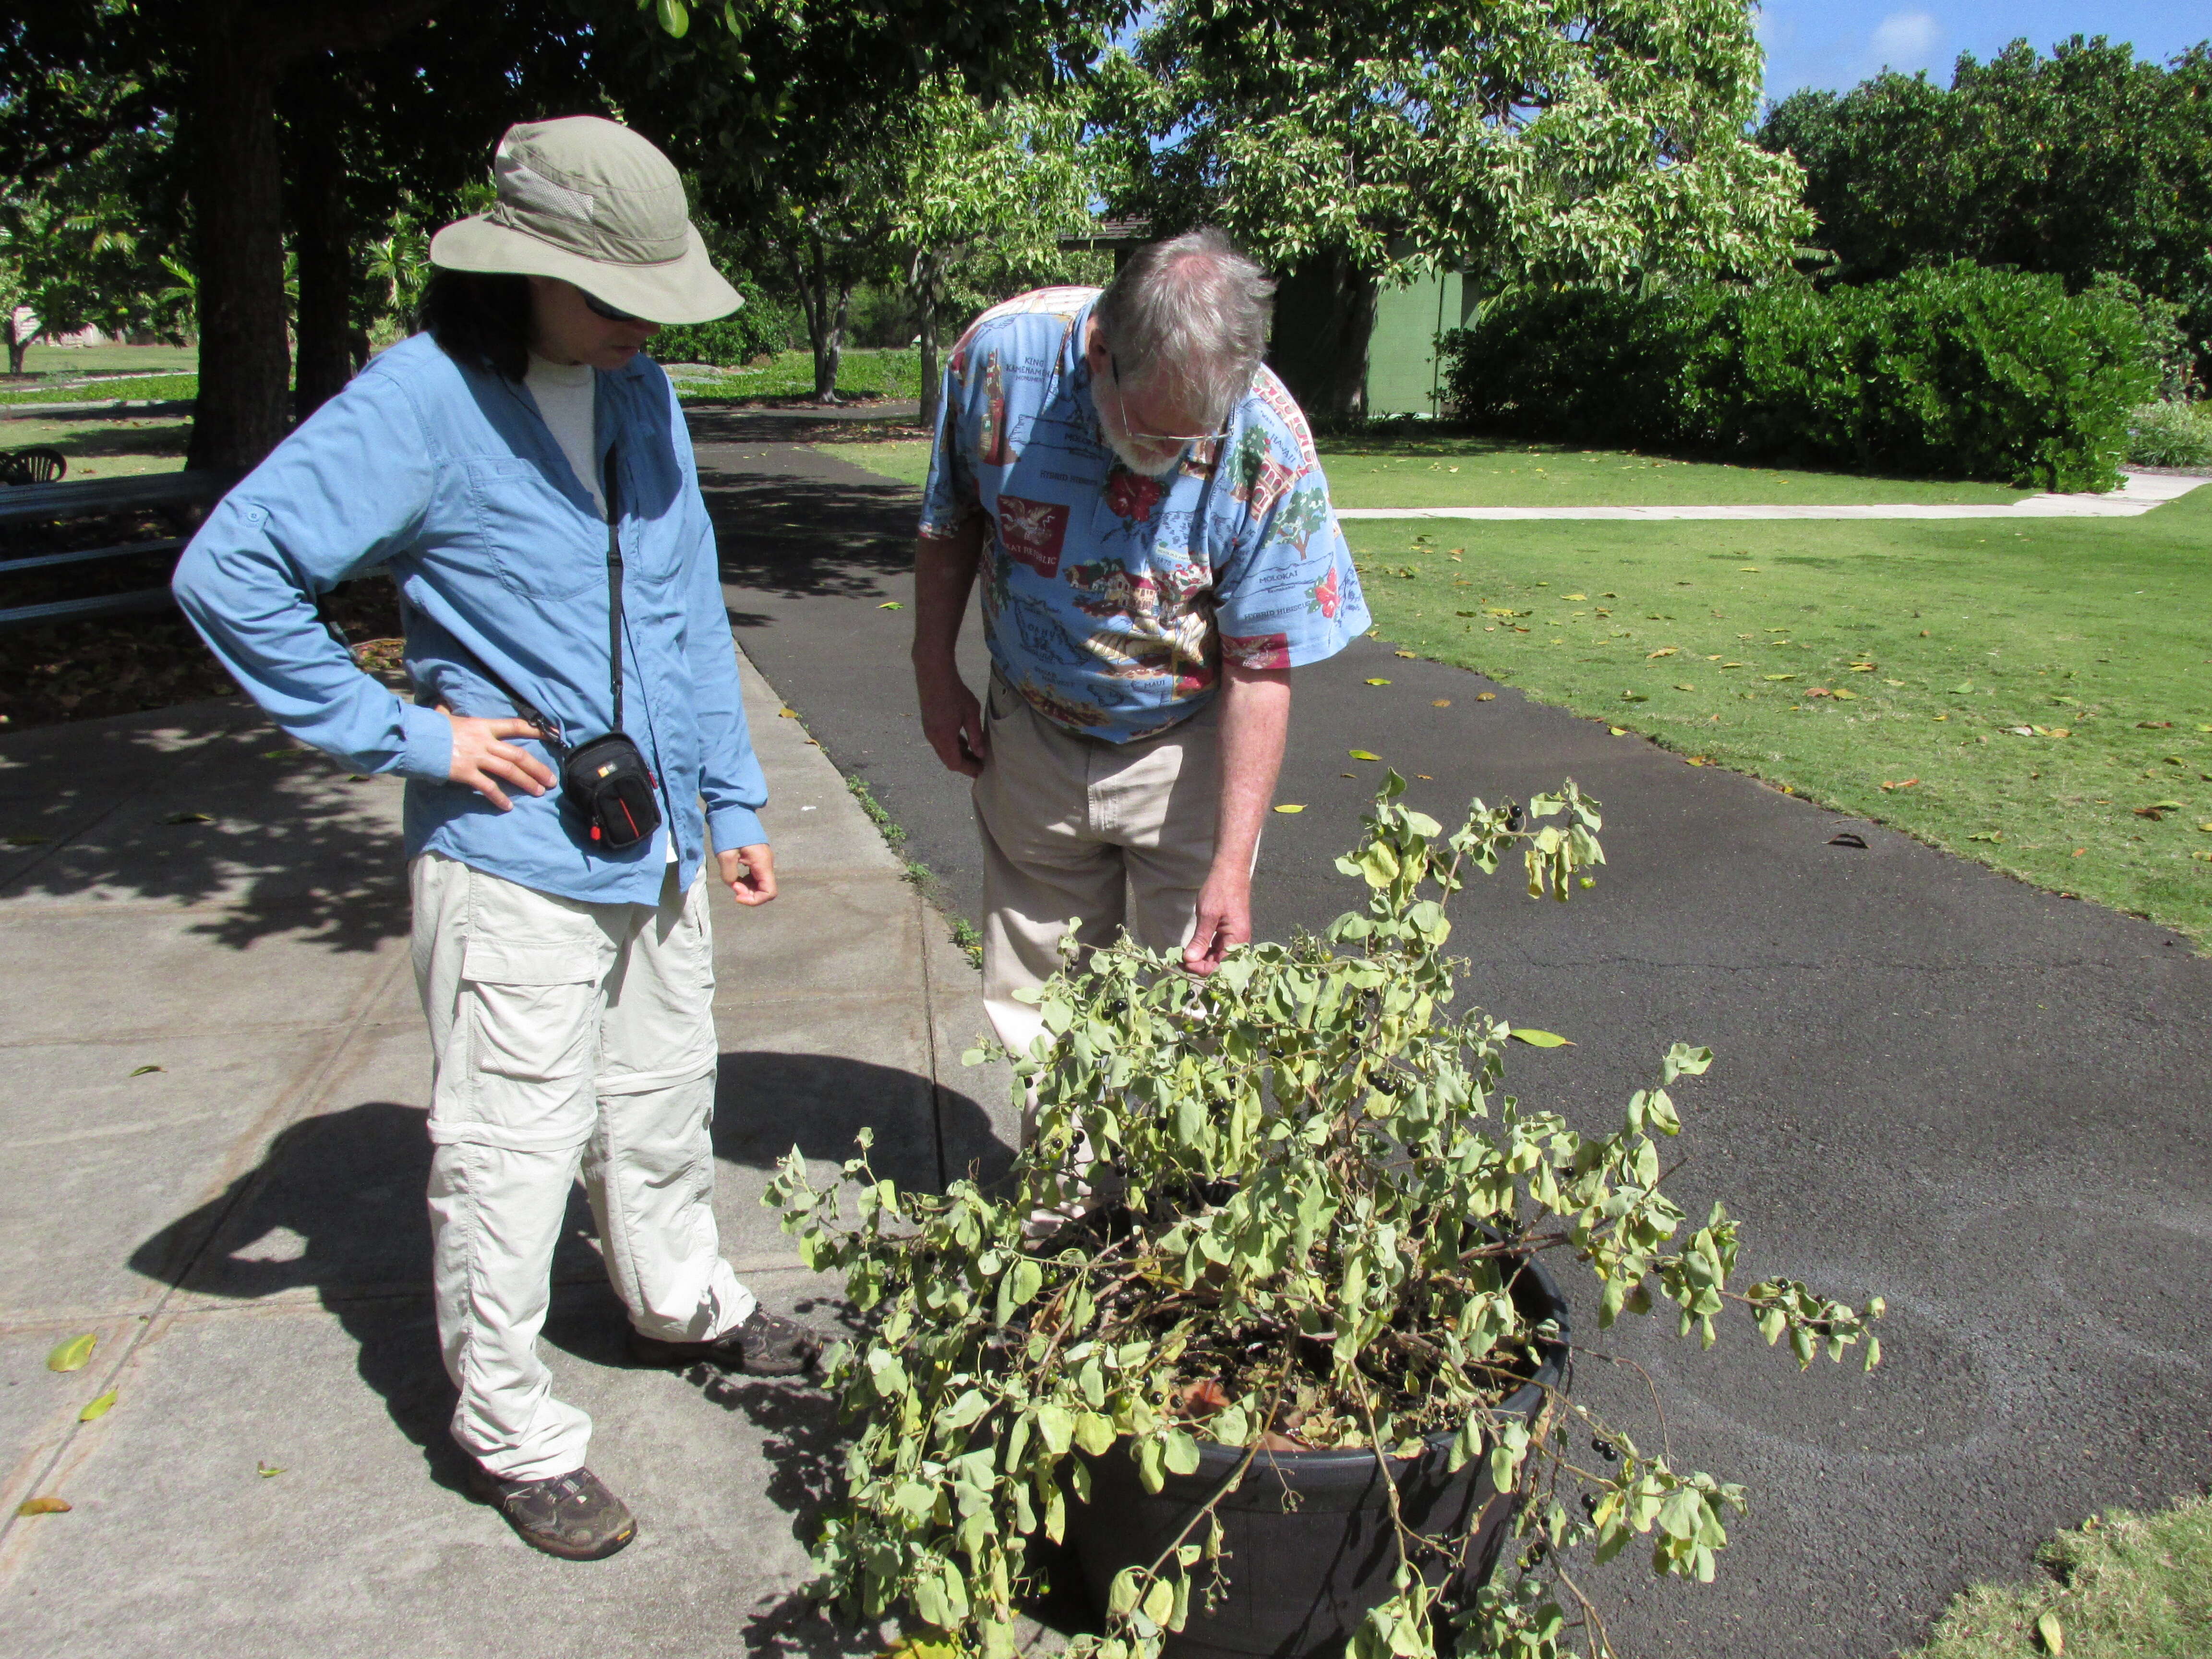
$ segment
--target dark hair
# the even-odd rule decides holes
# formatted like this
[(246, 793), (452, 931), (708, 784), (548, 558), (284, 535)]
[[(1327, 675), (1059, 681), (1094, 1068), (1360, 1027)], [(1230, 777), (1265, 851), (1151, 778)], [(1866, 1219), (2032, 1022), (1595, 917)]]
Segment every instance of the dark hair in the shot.
[(418, 309), (418, 324), (447, 356), (464, 367), (520, 382), (526, 378), (532, 319), (531, 289), (526, 276), (518, 274), (476, 272), (435, 267), (425, 287)]

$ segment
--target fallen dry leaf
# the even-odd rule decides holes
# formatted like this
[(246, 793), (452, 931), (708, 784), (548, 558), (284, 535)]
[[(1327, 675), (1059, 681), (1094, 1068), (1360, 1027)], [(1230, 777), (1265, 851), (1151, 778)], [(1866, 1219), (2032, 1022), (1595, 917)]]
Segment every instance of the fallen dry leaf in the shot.
[(162, 1073), (166, 1069), (159, 1064), (146, 1064), (136, 1067), (129, 1073), (129, 1077), (135, 1078), (151, 1073)]
[(1451, 707), (1451, 699), (1437, 699), (1433, 701), (1432, 706), (1440, 708)]
[(1668, 657), (1677, 654), (1678, 647), (1668, 647), (1657, 649), (1647, 653), (1647, 659), (1653, 659)]
[(1534, 1029), (1512, 1029), (1510, 1033), (1511, 1038), (1528, 1045), (1546, 1048), (1576, 1046), (1571, 1041), (1553, 1032)]
[(902, 603), (893, 601), (879, 603), (878, 609), (884, 611), (898, 611), (904, 608)]
[(211, 823), (215, 821), (211, 816), (204, 812), (183, 811), (167, 815), (162, 821), (166, 823), (174, 825)]
[(1413, 659), (1416, 658), (1416, 653), (1408, 650), (1401, 649), (1394, 652), (1395, 656), (1401, 659)]
[(1497, 693), (1490, 692), (1477, 693), (1477, 702), (1485, 702), (1495, 700)]
[(16, 1512), (19, 1516), (26, 1516), (70, 1512), (72, 1507), (67, 1501), (58, 1497), (46, 1496), (30, 1498), (19, 1504)]
[(1382, 757), (1376, 754), (1364, 750), (1353, 749), (1347, 751), (1350, 757), (1357, 760), (1367, 762), (1379, 762)]
[(1388, 686), (1393, 683), (1389, 678), (1370, 678), (1364, 680), (1364, 684), (1372, 686)]
[(1278, 804), (1273, 809), (1275, 812), (1284, 814), (1295, 814), (1301, 813), (1306, 809), (1303, 804)]
[(117, 1402), (118, 1390), (110, 1389), (87, 1404), (78, 1413), (78, 1421), (91, 1422), (106, 1414)]
[(1916, 776), (1904, 781), (1885, 781), (1880, 783), (1880, 787), (1886, 792), (1903, 789), (1914, 787), (1921, 781)]

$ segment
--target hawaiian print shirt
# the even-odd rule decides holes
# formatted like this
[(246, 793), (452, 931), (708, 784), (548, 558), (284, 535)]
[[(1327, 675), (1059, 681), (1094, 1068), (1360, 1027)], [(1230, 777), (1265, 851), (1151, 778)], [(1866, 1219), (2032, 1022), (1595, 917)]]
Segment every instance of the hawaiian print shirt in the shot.
[(1069, 729), (1120, 743), (1154, 735), (1200, 710), (1214, 694), (1223, 656), (1252, 669), (1288, 669), (1334, 656), (1370, 622), (1304, 418), (1279, 379), (1264, 367), (1227, 422), (1227, 439), (1194, 446), (1173, 474), (1160, 479), (1131, 472), (1115, 457), (1099, 431), (1083, 345), (1097, 289), (1054, 287), (1021, 295), (982, 313), (954, 347), (948, 366), (921, 527), (922, 538), (950, 538), (982, 514), (991, 521), (990, 562), (982, 599), (988, 645), (999, 672), (1044, 716)]

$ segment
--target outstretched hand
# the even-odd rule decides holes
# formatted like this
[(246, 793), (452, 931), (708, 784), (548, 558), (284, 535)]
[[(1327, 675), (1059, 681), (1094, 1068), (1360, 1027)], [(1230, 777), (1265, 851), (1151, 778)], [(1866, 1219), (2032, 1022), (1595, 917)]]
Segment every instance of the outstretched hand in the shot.
[(511, 811), (513, 803), (501, 785), (518, 788), (532, 796), (541, 796), (556, 782), (556, 775), (545, 763), (501, 739), (538, 736), (536, 726), (515, 716), (493, 719), (454, 715), (440, 705), (438, 711), (446, 714), (453, 730), (449, 780), (473, 789), (501, 811)]

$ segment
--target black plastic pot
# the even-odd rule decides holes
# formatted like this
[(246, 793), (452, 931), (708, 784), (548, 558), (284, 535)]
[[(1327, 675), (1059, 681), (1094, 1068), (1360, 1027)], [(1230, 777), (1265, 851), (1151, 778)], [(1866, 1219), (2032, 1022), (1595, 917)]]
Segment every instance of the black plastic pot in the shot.
[[(1239, 1488), (1218, 1506), (1227, 1551), (1225, 1597), (1209, 1616), (1194, 1592), (1186, 1629), (1166, 1640), (1166, 1659), (1336, 1655), (1369, 1610), (1389, 1596), (1399, 1559), (1381, 1474), (1371, 1450), (1327, 1450), (1259, 1453)], [(1111, 1582), (1124, 1567), (1153, 1563), (1236, 1468), (1241, 1450), (1204, 1443), (1195, 1474), (1168, 1477), (1159, 1493), (1146, 1493), (1125, 1443), (1090, 1462), (1093, 1483), (1091, 1501), (1072, 1510), (1069, 1539), (1095, 1611), (1103, 1618)], [(1469, 1594), (1493, 1571), (1512, 1516), (1511, 1500), (1499, 1502), (1483, 1456), (1476, 1456), (1454, 1473), (1447, 1468), (1451, 1432), (1434, 1435), (1419, 1459), (1391, 1459), (1401, 1510), (1412, 1529), (1441, 1540), (1475, 1529), (1455, 1593)], [(1549, 1389), (1564, 1389), (1569, 1371), (1566, 1305), (1550, 1274), (1530, 1261), (1514, 1281), (1516, 1304), (1530, 1321), (1554, 1320), (1561, 1338), (1541, 1349), (1540, 1370), (1498, 1408), (1500, 1415), (1534, 1419)], [(1426, 1568), (1431, 1583), (1441, 1581), (1445, 1565), (1439, 1560)]]

